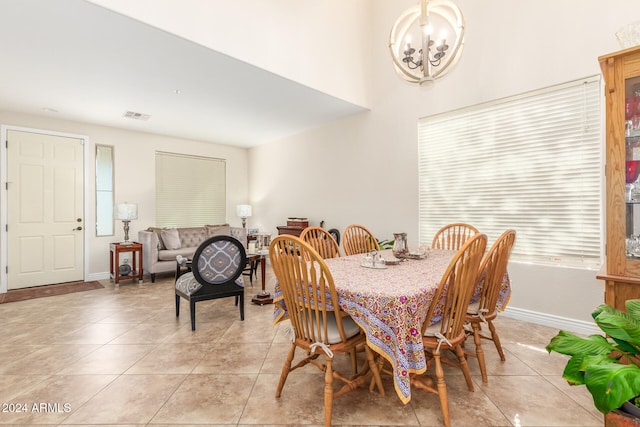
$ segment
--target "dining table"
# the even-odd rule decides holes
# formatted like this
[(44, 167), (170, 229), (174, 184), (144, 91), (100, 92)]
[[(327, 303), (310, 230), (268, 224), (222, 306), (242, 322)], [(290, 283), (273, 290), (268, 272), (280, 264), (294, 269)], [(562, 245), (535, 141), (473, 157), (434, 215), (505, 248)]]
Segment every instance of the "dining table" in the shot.
[[(368, 345), (391, 364), (393, 375), (393, 381), (396, 392), (403, 405), (411, 401), (410, 376), (424, 373), (427, 368), (421, 332), (429, 308), (433, 303), (442, 304), (433, 300), (436, 290), (448, 265), (456, 252), (452, 250), (430, 249), (422, 259), (407, 259), (393, 265), (377, 263), (376, 268), (368, 267), (363, 254), (333, 258), (325, 260), (333, 278), (341, 307), (365, 332)], [(274, 292), (274, 324), (288, 318), (281, 290), (276, 282)], [(503, 310), (508, 302), (511, 290), (508, 272), (503, 279), (498, 305)], [(382, 259), (396, 261), (390, 249), (379, 253)], [(474, 299), (478, 299), (484, 278), (482, 273), (474, 292)], [(434, 321), (439, 321), (437, 306)]]

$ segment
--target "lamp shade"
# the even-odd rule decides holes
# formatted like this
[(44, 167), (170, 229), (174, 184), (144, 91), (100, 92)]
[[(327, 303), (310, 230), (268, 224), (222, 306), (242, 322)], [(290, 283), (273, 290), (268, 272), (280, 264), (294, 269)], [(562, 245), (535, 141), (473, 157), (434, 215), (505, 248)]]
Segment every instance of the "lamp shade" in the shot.
[(241, 218), (247, 218), (252, 216), (252, 206), (250, 205), (237, 205), (237, 216)]
[(120, 220), (133, 220), (137, 219), (137, 205), (128, 203), (120, 203), (116, 205), (115, 219)]

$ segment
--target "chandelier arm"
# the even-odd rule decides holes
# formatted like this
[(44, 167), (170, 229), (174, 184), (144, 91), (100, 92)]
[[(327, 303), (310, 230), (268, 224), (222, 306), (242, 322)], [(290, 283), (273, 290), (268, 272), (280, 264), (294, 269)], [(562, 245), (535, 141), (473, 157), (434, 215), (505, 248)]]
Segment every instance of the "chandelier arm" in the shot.
[[(395, 69), (398, 74), (406, 80), (423, 85), (442, 75), (459, 61), (464, 42), (464, 19), (460, 10), (451, 0), (420, 0), (419, 4), (404, 11), (394, 23), (389, 40), (389, 47)], [(408, 38), (410, 27), (417, 23), (420, 27), (420, 44), (422, 48), (417, 60), (409, 50), (415, 50), (408, 45), (406, 50), (402, 49), (402, 41), (395, 38)], [(445, 27), (456, 35), (450, 47), (446, 42), (450, 38), (445, 36), (435, 44), (431, 37), (430, 16), (437, 16), (436, 22), (444, 21)], [(415, 72), (419, 67), (422, 72)]]

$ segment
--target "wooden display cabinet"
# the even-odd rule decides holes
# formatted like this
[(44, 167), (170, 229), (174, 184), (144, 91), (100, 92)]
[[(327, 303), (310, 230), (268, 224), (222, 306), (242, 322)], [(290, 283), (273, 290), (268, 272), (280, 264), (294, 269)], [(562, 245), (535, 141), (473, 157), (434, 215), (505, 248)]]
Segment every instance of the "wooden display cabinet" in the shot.
[(640, 47), (635, 47), (599, 57), (599, 60), (605, 83), (606, 121), (606, 166), (605, 170), (606, 182), (606, 261), (596, 277), (605, 281), (605, 303), (624, 310), (625, 300), (640, 298), (640, 182), (637, 177), (640, 172)]

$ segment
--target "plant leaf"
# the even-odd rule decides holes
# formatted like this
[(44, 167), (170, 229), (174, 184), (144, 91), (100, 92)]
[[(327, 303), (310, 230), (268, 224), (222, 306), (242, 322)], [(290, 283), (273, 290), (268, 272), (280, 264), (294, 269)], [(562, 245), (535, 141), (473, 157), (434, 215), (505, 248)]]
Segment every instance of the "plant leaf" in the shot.
[[(605, 364), (595, 364), (589, 365), (585, 372), (584, 381), (587, 387), (593, 396), (595, 405), (598, 410), (605, 414), (612, 410), (620, 407), (626, 401), (636, 396), (640, 395), (640, 368), (635, 365), (624, 365), (617, 363), (607, 363)], [(582, 362), (589, 364), (586, 360)]]
[(615, 348), (606, 338), (600, 335), (592, 335), (586, 338), (579, 337), (569, 332), (561, 330), (556, 336), (552, 338), (550, 342), (546, 347), (548, 352), (554, 351), (558, 353), (572, 356), (579, 355), (607, 355), (612, 352)]
[(627, 313), (633, 318), (637, 320), (640, 320), (640, 299), (636, 299), (632, 300), (627, 300), (625, 304), (626, 310), (627, 308)]
[(564, 370), (562, 376), (569, 384), (574, 385), (584, 385), (584, 371), (582, 368), (584, 356), (577, 355), (570, 358), (566, 365)]
[(627, 313), (614, 309), (612, 310), (601, 310), (594, 318), (597, 325), (619, 345), (625, 350), (634, 354), (640, 354), (640, 322)]

